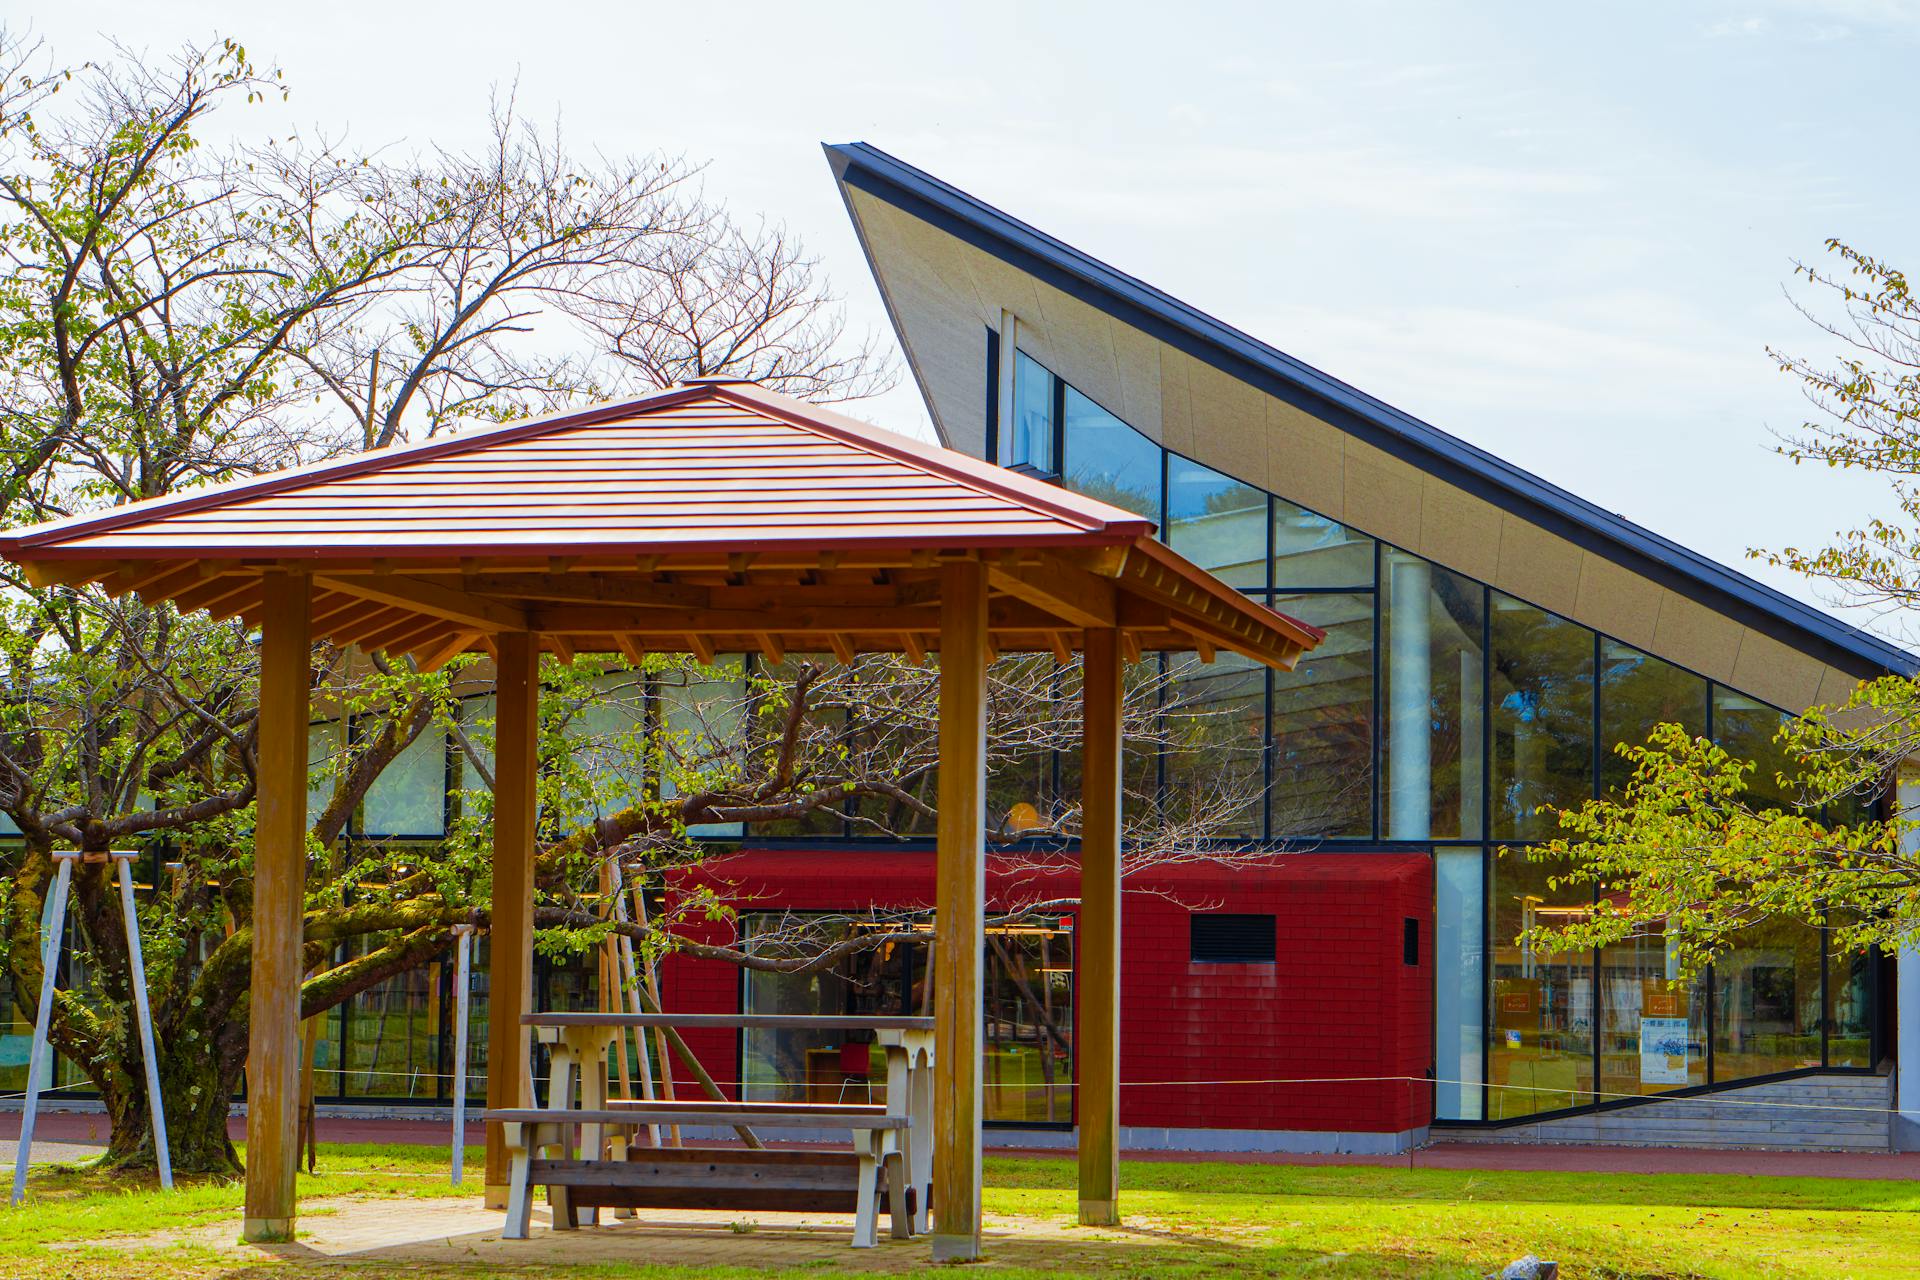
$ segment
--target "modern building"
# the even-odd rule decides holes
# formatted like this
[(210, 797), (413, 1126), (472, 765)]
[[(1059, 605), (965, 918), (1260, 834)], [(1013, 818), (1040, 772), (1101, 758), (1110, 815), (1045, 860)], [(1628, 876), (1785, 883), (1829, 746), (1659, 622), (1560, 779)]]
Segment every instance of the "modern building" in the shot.
[[(1657, 936), (1582, 955), (1537, 955), (1514, 942), (1526, 924), (1587, 911), (1524, 852), (1552, 832), (1540, 805), (1571, 806), (1623, 781), (1614, 747), (1672, 720), (1768, 766), (1782, 716), (1843, 699), (1859, 679), (1920, 666), (1913, 655), (1609, 513), (1324, 374), (867, 145), (826, 153), (941, 442), (1148, 515), (1173, 547), (1232, 585), (1328, 632), (1293, 672), (1271, 673), (1223, 654), (1180, 675), (1183, 700), (1208, 711), (1206, 742), (1135, 757), (1136, 781), (1164, 799), (1199, 786), (1239, 799), (1214, 825), (1232, 860), (1148, 866), (1129, 882), (1123, 939), (1122, 1123), (1134, 1145), (1395, 1151), (1437, 1129), (1474, 1137), (1874, 1147), (1906, 1142), (1893, 1111), (1920, 1111), (1920, 962), (1839, 952), (1823, 930), (1764, 923), (1686, 988)], [(1028, 864), (990, 880), (987, 1116), (1027, 1145), (1070, 1141), (1073, 1110), (1074, 877)], [(850, 930), (874, 910), (909, 919), (933, 900), (932, 840), (876, 838), (852, 819), (804, 829), (711, 829), (729, 853), (694, 876), (734, 903), (740, 918), (710, 926), (715, 938), (755, 937), (807, 916)], [(322, 1102), (444, 1103), (451, 1064), (451, 964), (396, 978), (329, 1016), (317, 1075)], [(896, 945), (823, 974), (793, 976), (674, 956), (663, 973), (668, 1006), (684, 1012), (906, 1012), (925, 999), (925, 948)], [(688, 1033), (712, 1075), (756, 1098), (796, 1089), (821, 1100), (877, 1089), (866, 1048), (788, 1032)], [(462, 764), (446, 742), (422, 739), (378, 784), (351, 828), (355, 839), (433, 842), (447, 832)], [(994, 778), (991, 820), (1012, 838), (1071, 802), (1075, 761), (1049, 757)], [(611, 735), (634, 723), (671, 724), (687, 689), (629, 675), (582, 722)], [(538, 1005), (557, 1010), (592, 1000), (592, 967), (539, 963)], [(0, 1089), (24, 1079), (25, 1026), (0, 1039)], [(352, 726), (316, 724), (316, 759)]]

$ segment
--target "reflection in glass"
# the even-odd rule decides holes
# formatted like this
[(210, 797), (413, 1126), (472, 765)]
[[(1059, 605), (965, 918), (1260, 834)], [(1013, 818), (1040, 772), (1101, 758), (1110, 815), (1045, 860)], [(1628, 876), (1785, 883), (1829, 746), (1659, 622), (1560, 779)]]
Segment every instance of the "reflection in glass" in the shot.
[[(1032, 916), (987, 929), (983, 999), (984, 1118), (990, 1122), (1069, 1124), (1072, 1118), (1073, 934), (1069, 921), (1049, 916)], [(866, 1031), (755, 1028), (744, 1033), (743, 1096), (746, 1100), (826, 1103), (885, 1102), (884, 1054)], [(744, 1009), (747, 1013), (868, 1017), (923, 1012), (927, 967), (925, 946), (892, 943), (848, 957), (831, 970), (805, 974), (746, 971)], [(742, 928), (757, 954), (775, 956), (807, 954), (837, 937), (849, 937), (855, 923), (835, 924), (833, 937), (822, 937), (823, 924), (813, 925), (806, 944), (795, 937), (796, 916), (742, 915)]]
[(1328, 632), (1323, 644), (1303, 655), (1294, 670), (1273, 672), (1273, 767), (1271, 832), (1275, 838), (1371, 835), (1372, 795), (1373, 597), (1369, 594), (1314, 594), (1276, 598), (1275, 609)]
[(1772, 918), (1743, 930), (1714, 964), (1714, 1080), (1718, 1081), (1821, 1066), (1820, 1023), (1821, 1011), (1819, 930), (1789, 921)]
[(1068, 385), (1064, 391), (1064, 441), (1063, 482), (1067, 488), (1145, 516), (1158, 524), (1161, 519), (1161, 449), (1157, 444)]
[(1550, 889), (1547, 882), (1556, 867), (1530, 862), (1517, 852), (1505, 852), (1494, 860), (1493, 877), (1492, 1042), (1489, 1047), (1489, 1118), (1496, 1119), (1584, 1105), (1593, 1102), (1594, 975), (1591, 950), (1550, 954), (1516, 940), (1524, 929), (1565, 923), (1591, 912), (1591, 894), (1577, 889)]
[(1168, 511), (1166, 524), (1167, 540), (1174, 549), (1229, 584), (1240, 587), (1264, 587), (1267, 580), (1267, 497), (1261, 490), (1175, 454), (1167, 454)]
[(342, 750), (344, 743), (344, 722), (337, 720), (310, 723), (308, 734), (309, 766), (309, 786), (306, 805), (306, 817), (309, 824), (318, 818), (332, 797), (342, 762)]
[[(705, 771), (723, 765), (727, 746), (740, 733), (747, 691), (743, 657), (722, 654), (709, 669), (692, 666), (671, 670), (656, 678), (666, 736), (662, 744), (665, 755), (659, 789), (663, 799), (678, 795), (683, 779), (698, 779)], [(743, 833), (740, 822), (689, 825), (688, 836), (737, 836)]]
[(1601, 1093), (1606, 1097), (1657, 1093), (1706, 1083), (1706, 1006), (1704, 977), (1676, 985), (1679, 967), (1658, 929), (1651, 934), (1601, 949), (1600, 966), (1602, 1010), (1601, 1043)]
[(1053, 420), (1055, 376), (1024, 352), (1016, 352), (1012, 422), (1001, 424), (999, 459), (1001, 465), (1031, 467), (1049, 473), (1055, 471)]
[(1387, 550), (1381, 566), (1386, 588), (1382, 608), (1385, 831), (1388, 839), (1475, 838), (1481, 837), (1484, 744), (1482, 643), (1485, 590), (1477, 583), (1402, 551)]
[(436, 724), (429, 724), (381, 773), (369, 787), (363, 801), (362, 833), (372, 836), (435, 836), (444, 834), (447, 787), (446, 763), (448, 735)]
[(1844, 951), (1834, 948), (1828, 954), (1828, 1010), (1827, 1014), (1828, 1066), (1866, 1068), (1874, 1066), (1871, 1035), (1874, 995), (1872, 979), (1873, 952), (1860, 950)]
[(1273, 583), (1276, 589), (1315, 588), (1372, 588), (1374, 576), (1374, 540), (1328, 518), (1276, 497), (1272, 503)]
[(1194, 654), (1168, 655), (1172, 682), (1165, 714), (1169, 746), (1165, 761), (1167, 811), (1175, 819), (1201, 822), (1209, 838), (1260, 838), (1264, 805), (1264, 749), (1266, 668), (1239, 655), (1221, 651), (1212, 664), (1201, 663)]
[(1594, 633), (1546, 611), (1494, 592), (1492, 598), (1492, 754), (1490, 800), (1495, 838), (1547, 838), (1559, 833), (1557, 818), (1540, 807), (1573, 808), (1593, 795)]
[(1484, 1072), (1484, 1037), (1483, 998), (1485, 990), (1483, 922), (1485, 918), (1482, 851), (1478, 849), (1439, 848), (1434, 851), (1436, 894), (1435, 913), (1436, 1005), (1436, 1109), (1442, 1119), (1481, 1120)]
[(1792, 777), (1796, 770), (1785, 748), (1775, 737), (1789, 716), (1779, 709), (1717, 684), (1712, 687), (1714, 742), (1736, 759), (1758, 764), (1748, 779), (1750, 802), (1763, 806), (1787, 808), (1797, 805), (1798, 791), (1782, 784), (1781, 775)]
[(1614, 750), (1617, 743), (1643, 745), (1654, 726), (1667, 723), (1679, 724), (1695, 737), (1706, 734), (1707, 683), (1705, 679), (1624, 643), (1603, 637), (1601, 642), (1600, 703), (1601, 729), (1601, 781), (1603, 794), (1618, 795), (1631, 777), (1631, 764)]

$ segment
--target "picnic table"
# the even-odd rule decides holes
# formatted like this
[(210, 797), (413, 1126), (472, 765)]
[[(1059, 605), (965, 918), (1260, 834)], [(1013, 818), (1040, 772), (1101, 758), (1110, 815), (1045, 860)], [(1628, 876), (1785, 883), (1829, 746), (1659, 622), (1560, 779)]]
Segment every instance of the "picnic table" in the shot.
[[(531, 1185), (547, 1185), (556, 1229), (574, 1228), (579, 1209), (657, 1207), (853, 1210), (856, 1248), (874, 1244), (883, 1181), (894, 1236), (925, 1233), (930, 1223), (933, 1018), (903, 1016), (739, 1015), (583, 1012), (530, 1014), (521, 1019), (550, 1051), (547, 1107), (486, 1112), (487, 1121), (502, 1124), (515, 1160), (506, 1236), (526, 1237)], [(685, 1100), (673, 1102), (610, 1100), (607, 1058), (614, 1039), (629, 1028), (846, 1031), (872, 1035), (885, 1056), (887, 1085), (885, 1105)], [(609, 1136), (644, 1126), (750, 1126), (845, 1130), (852, 1136), (852, 1153), (715, 1148), (641, 1148), (619, 1141), (625, 1158), (609, 1159)], [(542, 1149), (560, 1146), (560, 1159), (541, 1159)], [(580, 1159), (574, 1156), (574, 1131), (578, 1131)]]

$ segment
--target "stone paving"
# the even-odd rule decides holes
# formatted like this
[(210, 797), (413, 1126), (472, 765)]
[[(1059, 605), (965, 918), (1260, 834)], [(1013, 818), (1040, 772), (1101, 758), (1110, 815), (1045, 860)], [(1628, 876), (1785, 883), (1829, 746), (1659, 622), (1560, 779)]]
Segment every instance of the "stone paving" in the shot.
[[(528, 1266), (677, 1264), (691, 1267), (733, 1265), (767, 1269), (822, 1266), (880, 1273), (917, 1271), (929, 1267), (929, 1241), (882, 1239), (875, 1250), (850, 1248), (851, 1216), (693, 1211), (643, 1211), (635, 1218), (563, 1233), (550, 1230), (544, 1206), (536, 1207), (530, 1240), (502, 1240), (502, 1214), (469, 1201), (417, 1201), (382, 1199), (331, 1199), (305, 1202), (295, 1244), (254, 1246), (237, 1243), (231, 1222), (130, 1243), (133, 1248), (192, 1243), (244, 1259), (266, 1253), (290, 1260), (400, 1266), (460, 1265), (488, 1275), (489, 1269)], [(988, 1215), (985, 1248), (990, 1264), (1044, 1269), (1125, 1264), (1144, 1248), (1178, 1246), (1199, 1250), (1231, 1248), (1228, 1241), (1195, 1237), (1141, 1223), (1122, 1229), (1086, 1229), (1058, 1219)]]

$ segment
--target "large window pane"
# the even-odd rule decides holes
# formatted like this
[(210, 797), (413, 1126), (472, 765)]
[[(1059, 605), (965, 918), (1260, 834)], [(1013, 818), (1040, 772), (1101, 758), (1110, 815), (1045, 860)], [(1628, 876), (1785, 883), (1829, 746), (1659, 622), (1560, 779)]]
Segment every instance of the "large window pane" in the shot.
[(1677, 723), (1697, 737), (1706, 734), (1707, 681), (1698, 676), (1626, 644), (1605, 638), (1601, 641), (1600, 704), (1601, 726), (1601, 778), (1603, 794), (1617, 795), (1631, 778), (1631, 765), (1613, 749), (1619, 743), (1643, 745), (1652, 729), (1658, 724)]
[(1054, 375), (1024, 352), (1016, 352), (1012, 422), (1001, 424), (998, 460), (1004, 466), (1026, 466), (1050, 473), (1056, 470), (1053, 454)]
[(445, 829), (447, 735), (438, 724), (429, 724), (381, 773), (367, 791), (363, 807), (363, 834), (377, 837), (442, 835)]
[(1546, 611), (1492, 592), (1492, 688), (1493, 742), (1491, 804), (1495, 838), (1549, 838), (1560, 831), (1554, 814), (1537, 812), (1543, 806), (1572, 809), (1593, 795), (1594, 633)]
[(1073, 934), (1051, 918), (1033, 917), (1015, 924), (989, 927), (983, 1000), (985, 1016), (985, 1120), (1004, 1123), (1069, 1123), (1073, 1115)]
[(1594, 976), (1591, 950), (1554, 954), (1517, 941), (1522, 931), (1537, 924), (1552, 926), (1591, 911), (1591, 893), (1547, 886), (1555, 867), (1531, 862), (1515, 851), (1497, 856), (1493, 868), (1492, 1043), (1489, 1048), (1489, 1118), (1497, 1119), (1590, 1104), (1593, 1100)]
[(573, 777), (575, 794), (569, 797), (576, 808), (562, 819), (567, 827), (609, 816), (641, 803), (644, 798), (645, 715), (644, 676), (637, 672), (622, 671), (603, 674), (593, 681), (592, 692), (573, 712), (564, 731), (570, 747), (569, 766), (578, 771)]
[(1780, 709), (1717, 684), (1712, 688), (1714, 741), (1736, 759), (1758, 763), (1748, 780), (1750, 798), (1756, 804), (1787, 809), (1798, 803), (1798, 792), (1782, 785), (1779, 778), (1784, 774), (1791, 778), (1795, 770), (1785, 749), (1774, 737), (1790, 717)]
[[(439, 961), (400, 973), (357, 995), (345, 1007), (347, 1037), (340, 1086), (347, 1097), (435, 1098), (441, 1089), (438, 1074), (441, 1055), (438, 991)], [(392, 939), (377, 935), (354, 944), (359, 951), (370, 952)]]
[(1278, 597), (1275, 609), (1328, 631), (1322, 645), (1304, 654), (1293, 672), (1273, 672), (1273, 770), (1271, 831), (1275, 838), (1371, 835), (1372, 795), (1373, 598), (1372, 594), (1316, 594)]
[(1383, 562), (1382, 679), (1384, 750), (1385, 835), (1392, 839), (1415, 840), (1482, 837), (1484, 734), (1483, 623), (1485, 592), (1480, 584), (1404, 552), (1389, 549)]
[(1601, 1090), (1604, 1097), (1657, 1093), (1706, 1083), (1706, 1004), (1704, 978), (1675, 986), (1669, 980), (1678, 977), (1678, 964), (1657, 927), (1651, 934), (1602, 949), (1600, 963), (1602, 1011), (1601, 1042)]
[(1064, 389), (1064, 443), (1063, 478), (1065, 487), (1140, 514), (1158, 523), (1161, 519), (1161, 448), (1155, 443), (1069, 386)]
[[(1843, 951), (1830, 944), (1828, 958), (1828, 1008), (1827, 1012), (1828, 1064), (1835, 1067), (1869, 1067), (1874, 1066), (1871, 1035), (1875, 992), (1872, 977), (1875, 954), (1866, 950)], [(1836, 925), (1843, 923), (1845, 918), (1836, 913), (1829, 919)]]
[[(659, 789), (663, 798), (674, 798), (685, 785), (705, 785), (705, 780), (738, 768), (737, 752), (748, 689), (741, 655), (719, 655), (710, 669), (690, 664), (661, 674), (656, 682), (662, 705), (664, 767)], [(714, 823), (689, 826), (687, 834), (706, 837), (741, 836), (741, 823)]]
[(1267, 580), (1267, 496), (1259, 489), (1175, 454), (1168, 454), (1167, 542), (1177, 551), (1230, 584), (1241, 587), (1264, 587)]
[(1280, 498), (1272, 499), (1273, 585), (1277, 590), (1313, 588), (1371, 588), (1374, 584), (1374, 540), (1334, 521)]
[(310, 824), (319, 817), (332, 797), (338, 779), (344, 741), (344, 722), (339, 719), (310, 724), (308, 733), (309, 767), (309, 782), (306, 806), (306, 820)]
[(1772, 918), (1743, 930), (1714, 964), (1714, 1079), (1717, 1083), (1821, 1065), (1820, 937), (1817, 929), (1791, 921)]
[(1484, 937), (1485, 911), (1482, 849), (1435, 849), (1436, 1069), (1436, 1107), (1439, 1118), (1462, 1120), (1481, 1120), (1484, 1072)]
[(1265, 790), (1264, 759), (1266, 669), (1242, 656), (1222, 651), (1211, 664), (1200, 663), (1194, 655), (1169, 655), (1174, 677), (1165, 714), (1169, 745), (1166, 760), (1167, 806), (1175, 820), (1200, 822), (1210, 838), (1257, 838), (1262, 835)]

